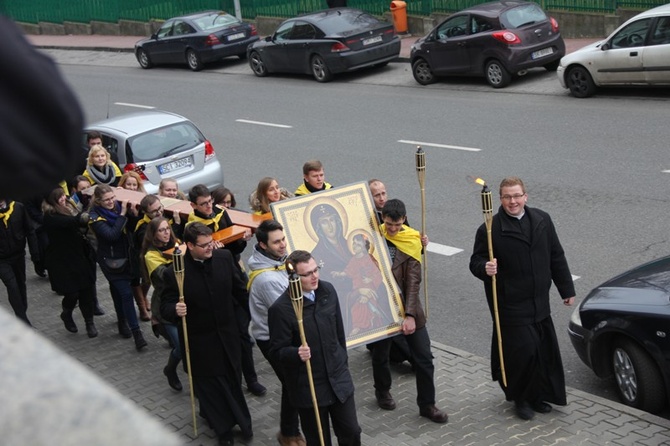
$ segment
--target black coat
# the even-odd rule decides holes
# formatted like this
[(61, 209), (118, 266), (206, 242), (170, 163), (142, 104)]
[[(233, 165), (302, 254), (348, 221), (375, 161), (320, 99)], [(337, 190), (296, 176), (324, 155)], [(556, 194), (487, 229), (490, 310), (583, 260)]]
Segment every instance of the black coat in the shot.
[(46, 213), (43, 220), (43, 227), (47, 234), (50, 242), (47, 247), (45, 265), (49, 273), (49, 277), (53, 290), (62, 294), (74, 293), (80, 290), (94, 286), (96, 278), (94, 254), (82, 231), (87, 225), (88, 221), (82, 221), (80, 216), (72, 216), (55, 213)]
[[(525, 206), (526, 217), (530, 217), (532, 235), (530, 244), (523, 237), (517, 219), (507, 215), (501, 207), (492, 222), (492, 233), (493, 253), (498, 262), (497, 287), (497, 296), (501, 325), (526, 325), (539, 322), (550, 316), (549, 290), (553, 281), (563, 299), (575, 296), (575, 290), (568, 264), (551, 218), (546, 212)], [(470, 269), (472, 274), (484, 281), (487, 299), (492, 311), (492, 295), (491, 278), (485, 273), (485, 264), (489, 260), (486, 228), (483, 224), (478, 229), (470, 262)]]
[[(354, 386), (348, 367), (348, 358), (346, 348), (346, 341), (338, 297), (336, 291), (330, 283), (319, 280), (319, 285), (314, 302), (304, 298), (303, 319), (306, 340), (311, 352), (311, 367), (319, 406), (330, 406), (338, 400), (342, 403), (354, 393)], [(268, 318), (270, 337), (269, 354), (273, 359), (282, 364), (286, 385), (292, 405), (297, 408), (305, 408), (312, 407), (312, 402), (306, 364), (299, 358), (298, 351), (301, 342), (297, 320), (289, 294), (287, 289), (269, 309)]]
[[(226, 250), (219, 249), (213, 251), (212, 257), (204, 262), (195, 261), (188, 250), (184, 258), (185, 269), (184, 278), (184, 298), (187, 308), (186, 318), (193, 376), (225, 376), (232, 384), (241, 385), (241, 345), (238, 324), (235, 314), (235, 307), (244, 303), (247, 298), (246, 285), (237, 273), (232, 254)], [(181, 318), (176, 317), (175, 305), (178, 301), (178, 289), (173, 268), (164, 268), (165, 287), (161, 304), (161, 316), (178, 326), (182, 349), (182, 357), (186, 358)]]
[[(124, 216), (119, 215), (113, 223), (105, 219), (98, 214), (98, 208), (96, 206), (90, 211), (91, 227), (96, 237), (98, 246), (96, 252), (97, 261), (107, 280), (117, 280), (121, 279), (130, 280), (133, 276), (133, 267), (131, 262), (138, 262), (138, 257), (134, 256), (131, 250), (132, 242), (132, 232), (130, 227), (128, 227), (128, 219)], [(115, 271), (110, 269), (104, 259), (121, 259), (123, 258), (128, 259), (126, 266), (122, 271)]]
[[(24, 257), (26, 242), (29, 241), (28, 245), (31, 252), (32, 261), (39, 261), (39, 254), (36, 249), (37, 245), (37, 241), (34, 229), (24, 205), (19, 202), (14, 202), (14, 207), (12, 212), (6, 222), (0, 221), (0, 260), (14, 261)], [(11, 201), (7, 200), (8, 208)]]

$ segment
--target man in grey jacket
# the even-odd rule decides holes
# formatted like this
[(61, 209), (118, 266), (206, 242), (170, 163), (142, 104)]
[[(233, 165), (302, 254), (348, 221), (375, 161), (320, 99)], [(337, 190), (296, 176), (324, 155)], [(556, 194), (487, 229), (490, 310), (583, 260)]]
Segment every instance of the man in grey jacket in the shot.
[(299, 419), (297, 409), (290, 404), (287, 392), (284, 387), (284, 378), (281, 366), (269, 358), (269, 348), (268, 309), (275, 301), (288, 287), (288, 276), (285, 269), (286, 249), (286, 240), (282, 225), (274, 220), (265, 220), (259, 226), (256, 232), (257, 243), (247, 263), (249, 267), (249, 302), (251, 317), (251, 333), (265, 358), (269, 361), (282, 385), (282, 392), (280, 418), (280, 432), (276, 435), (280, 445), (293, 446), (301, 446), (307, 444), (299, 429)]

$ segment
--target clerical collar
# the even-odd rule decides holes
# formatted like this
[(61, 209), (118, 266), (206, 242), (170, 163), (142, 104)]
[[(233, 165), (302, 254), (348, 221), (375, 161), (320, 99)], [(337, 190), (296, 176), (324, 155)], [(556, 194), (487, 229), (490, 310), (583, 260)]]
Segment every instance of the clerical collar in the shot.
[(524, 217), (525, 213), (525, 207), (524, 210), (520, 215), (516, 216), (510, 214), (505, 211), (505, 214), (511, 218), (518, 219), (516, 220), (520, 220)]

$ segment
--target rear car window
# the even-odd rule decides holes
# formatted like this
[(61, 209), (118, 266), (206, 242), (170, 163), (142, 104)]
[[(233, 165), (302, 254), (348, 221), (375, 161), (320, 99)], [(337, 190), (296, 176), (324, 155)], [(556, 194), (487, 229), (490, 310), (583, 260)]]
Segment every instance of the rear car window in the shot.
[(529, 25), (547, 20), (547, 17), (543, 10), (536, 4), (526, 4), (528, 5), (517, 6), (502, 13), (500, 17), (501, 24), (504, 28), (511, 29), (518, 28), (524, 26)]
[(133, 156), (132, 157), (135, 162), (150, 161), (177, 154), (192, 149), (205, 141), (204, 137), (194, 125), (189, 122), (182, 122), (141, 134), (131, 138), (126, 142)]
[(228, 25), (233, 24), (238, 22), (237, 18), (229, 14), (225, 13), (214, 13), (209, 15), (192, 20), (202, 31), (207, 31), (223, 27)]
[(318, 22), (318, 25), (326, 35), (337, 34), (344, 34), (364, 28), (377, 25), (380, 21), (371, 15), (361, 11), (347, 11), (340, 14), (331, 14)]

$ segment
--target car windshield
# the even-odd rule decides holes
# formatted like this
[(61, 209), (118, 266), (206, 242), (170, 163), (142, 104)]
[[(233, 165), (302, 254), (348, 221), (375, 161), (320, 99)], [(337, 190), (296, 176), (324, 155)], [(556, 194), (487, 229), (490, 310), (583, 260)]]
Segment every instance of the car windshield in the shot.
[(188, 122), (181, 122), (170, 126), (157, 129), (136, 136), (129, 139), (127, 143), (133, 155), (133, 160), (136, 162), (155, 160), (176, 154), (191, 149), (204, 142), (204, 137), (195, 126)]
[(240, 22), (237, 18), (231, 15), (224, 12), (219, 13), (214, 13), (194, 19), (193, 21), (202, 31), (207, 31), (219, 28)]
[(500, 17), (500, 21), (504, 28), (513, 29), (547, 20), (547, 17), (543, 10), (536, 4), (529, 4), (512, 8), (504, 12)]

